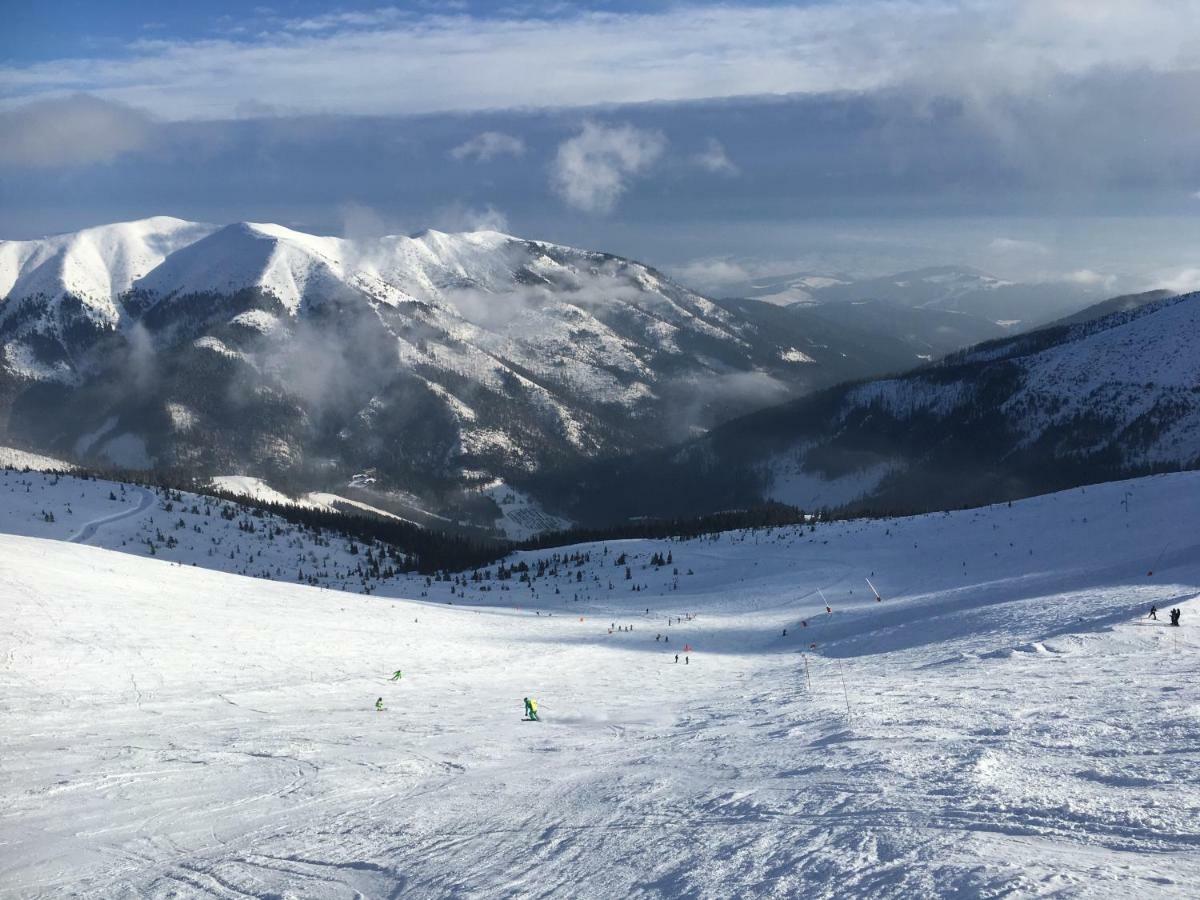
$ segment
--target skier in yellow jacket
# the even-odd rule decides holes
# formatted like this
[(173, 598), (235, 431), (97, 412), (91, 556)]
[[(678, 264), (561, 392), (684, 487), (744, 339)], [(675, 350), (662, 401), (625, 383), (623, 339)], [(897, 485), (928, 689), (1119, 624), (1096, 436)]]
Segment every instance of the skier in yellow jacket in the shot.
[(538, 706), (536, 699), (526, 697), (524, 700), (526, 716), (532, 721), (539, 721), (537, 712)]

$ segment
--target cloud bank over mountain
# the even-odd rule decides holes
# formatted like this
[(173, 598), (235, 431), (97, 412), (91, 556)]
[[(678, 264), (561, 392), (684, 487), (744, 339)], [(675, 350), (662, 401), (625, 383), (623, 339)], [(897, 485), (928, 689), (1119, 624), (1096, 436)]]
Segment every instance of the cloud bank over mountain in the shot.
[(267, 219), (336, 234), (346, 205), (365, 206), (405, 229), (473, 227), (458, 211), (484, 211), (482, 221), (550, 239), (601, 247), (679, 267), (717, 256), (775, 268), (802, 255), (862, 272), (874, 259), (851, 234), (878, 240), (875, 271), (964, 262), (1023, 279), (1089, 270), (1106, 279), (1135, 271), (1148, 287), (1195, 268), (1200, 79), (1189, 44), (1200, 22), (1196, 4), (1107, 0), (957, 0), (665, 5), (628, 0), (597, 11), (570, 4), (523, 10), (467, 1), (451, 13), (349, 5), (334, 13), (286, 15), (261, 8), (182, 22), (122, 11), (86, 23), (89, 33), (39, 52), (16, 44), (0, 69), (1, 178), (0, 235), (19, 238), (163, 212), (212, 221)]

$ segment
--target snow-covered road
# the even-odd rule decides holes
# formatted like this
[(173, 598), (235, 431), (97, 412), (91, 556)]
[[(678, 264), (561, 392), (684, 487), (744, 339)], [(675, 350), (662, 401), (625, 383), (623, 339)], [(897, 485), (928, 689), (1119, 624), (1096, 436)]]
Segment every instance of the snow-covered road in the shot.
[[(449, 593), (449, 583), (397, 580), (388, 591), (431, 594), (424, 602), (297, 587), (39, 538), (0, 536), (0, 895), (7, 897), (823, 897), (1196, 897), (1200, 891), (1200, 688), (1196, 685), (1200, 581), (1200, 475), (1184, 474), (1075, 491), (988, 510), (671, 542), (630, 541), (580, 548), (591, 560), (512, 591)], [(656, 551), (673, 552), (680, 588), (644, 562)], [(541, 700), (543, 723), (521, 722), (523, 696)], [(1164, 624), (1170, 606), (1185, 610), (1182, 629)], [(625, 582), (617, 553), (627, 553), (635, 578)], [(864, 578), (871, 577), (885, 598), (876, 604)], [(689, 643), (689, 663), (671, 661)]]

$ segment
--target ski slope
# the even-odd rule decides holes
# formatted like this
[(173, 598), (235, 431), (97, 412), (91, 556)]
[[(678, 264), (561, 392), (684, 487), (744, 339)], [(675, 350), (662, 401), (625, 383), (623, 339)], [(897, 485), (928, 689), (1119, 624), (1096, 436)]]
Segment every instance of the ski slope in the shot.
[[(181, 542), (151, 559), (130, 534), (167, 514), (157, 505), (96, 527), (89, 546), (59, 541), (112, 511), (141, 505), (133, 488), (113, 502), (107, 483), (12, 472), (0, 484), (0, 530), (0, 563), (0, 897), (851, 897), (1193, 897), (1200, 893), (1200, 695), (1196, 682), (1200, 580), (1200, 472), (1159, 476), (949, 514), (726, 534), (688, 541), (618, 541), (515, 556), (542, 576), (452, 584), (405, 575), (372, 583), (370, 596), (216, 572), (234, 562)], [(196, 516), (179, 533), (229, 540), (227, 519)], [(298, 533), (276, 536), (280, 558), (309, 551)], [(543, 722), (521, 722), (523, 696), (539, 698)], [(72, 505), (52, 523), (28, 514), (55, 501)], [(1167, 609), (1183, 609), (1183, 628), (1166, 626)]]

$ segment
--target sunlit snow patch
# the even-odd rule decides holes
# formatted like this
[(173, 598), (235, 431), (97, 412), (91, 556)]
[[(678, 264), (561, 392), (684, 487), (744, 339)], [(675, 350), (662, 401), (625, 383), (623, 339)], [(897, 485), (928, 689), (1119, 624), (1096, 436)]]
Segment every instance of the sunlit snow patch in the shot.
[(527, 494), (508, 485), (500, 479), (481, 489), (480, 493), (491, 498), (500, 507), (502, 515), (496, 520), (496, 527), (504, 536), (512, 540), (522, 540), (541, 533), (562, 530), (571, 526), (571, 521), (546, 513), (537, 502)]

